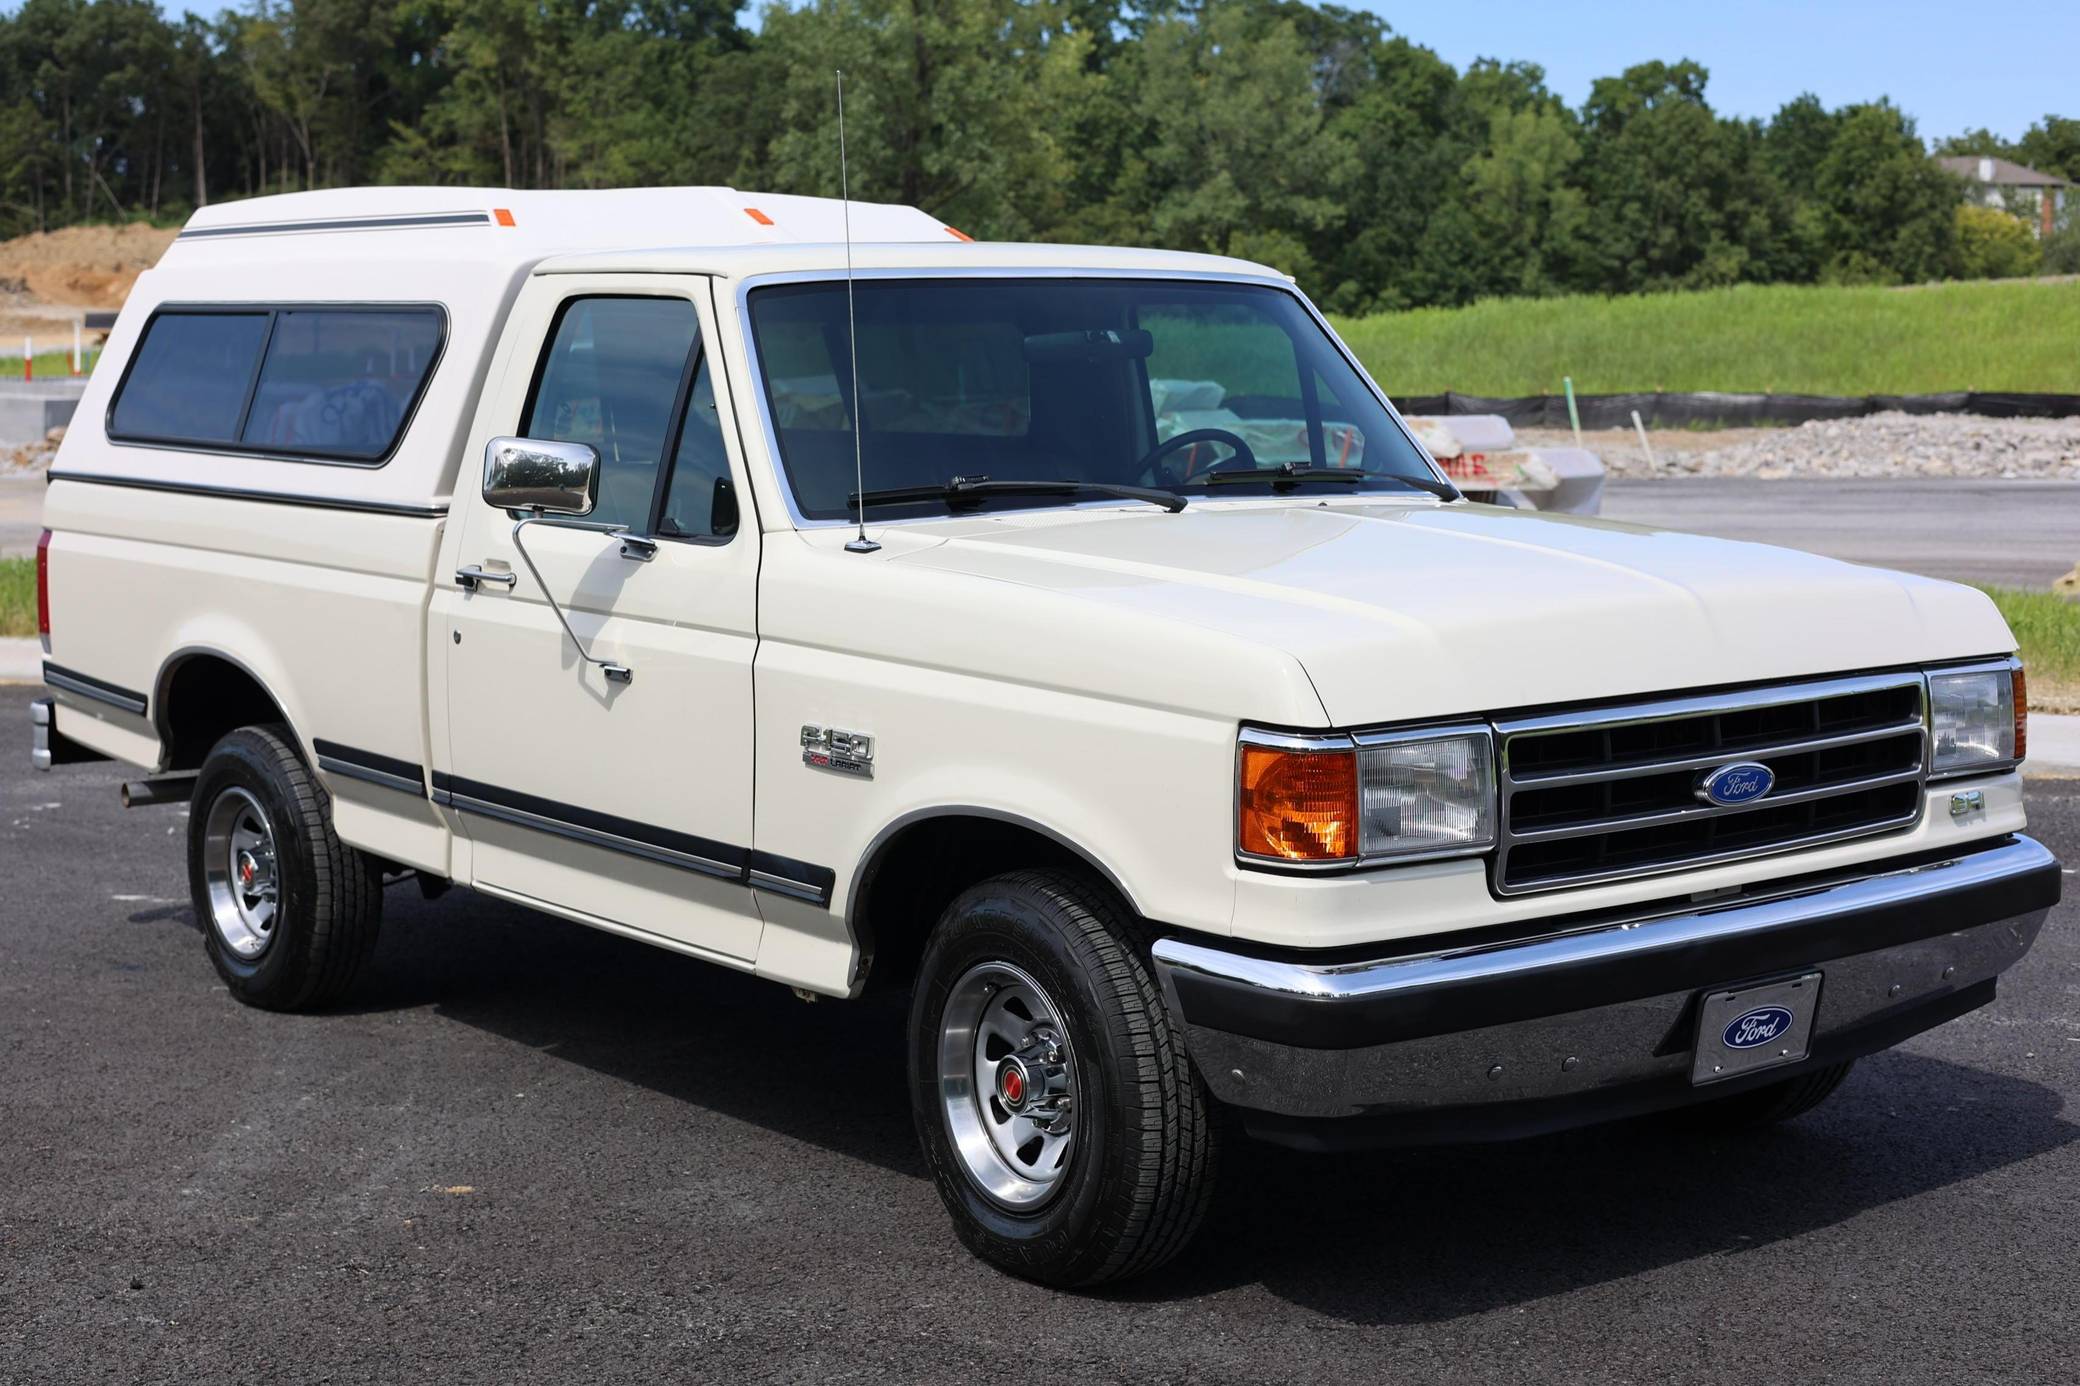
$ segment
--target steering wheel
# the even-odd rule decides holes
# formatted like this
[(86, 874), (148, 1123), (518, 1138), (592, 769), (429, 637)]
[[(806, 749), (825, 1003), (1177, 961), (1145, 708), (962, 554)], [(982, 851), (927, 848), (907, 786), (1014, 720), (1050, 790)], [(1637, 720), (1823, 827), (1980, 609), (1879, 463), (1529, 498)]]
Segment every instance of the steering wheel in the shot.
[(1187, 482), (1202, 469), (1197, 466), (1196, 449), (1199, 444), (1219, 443), (1232, 450), (1235, 456), (1215, 467), (1210, 466), (1204, 470), (1256, 470), (1259, 464), (1244, 438), (1224, 429), (1208, 427), (1185, 431), (1159, 443), (1140, 459), (1139, 471), (1152, 485), (1155, 481), (1157, 464), (1173, 453), (1188, 446), (1194, 449), (1194, 455), (1188, 457), (1185, 468), (1177, 482)]

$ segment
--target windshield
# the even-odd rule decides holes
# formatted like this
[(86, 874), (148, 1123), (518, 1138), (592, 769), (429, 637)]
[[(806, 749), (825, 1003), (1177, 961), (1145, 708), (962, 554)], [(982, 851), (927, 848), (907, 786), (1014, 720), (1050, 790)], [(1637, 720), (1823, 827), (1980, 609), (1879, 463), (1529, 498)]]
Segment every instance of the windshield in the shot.
[[(861, 412), (852, 409), (845, 284), (829, 281), (757, 288), (748, 295), (753, 334), (787, 482), (804, 519), (843, 519), (855, 513), (853, 418), (861, 416), (864, 484), (870, 510), (884, 518), (947, 513), (950, 501), (913, 494), (965, 481), (1107, 483), (1219, 496), (1409, 491), (1392, 476), (1434, 478), (1426, 459), (1296, 297), (1273, 286), (1148, 280), (919, 278), (859, 280), (855, 287)], [(1005, 507), (1073, 503), (1082, 497), (1005, 493), (962, 500)], [(1331, 487), (1304, 469), (1337, 469)]]

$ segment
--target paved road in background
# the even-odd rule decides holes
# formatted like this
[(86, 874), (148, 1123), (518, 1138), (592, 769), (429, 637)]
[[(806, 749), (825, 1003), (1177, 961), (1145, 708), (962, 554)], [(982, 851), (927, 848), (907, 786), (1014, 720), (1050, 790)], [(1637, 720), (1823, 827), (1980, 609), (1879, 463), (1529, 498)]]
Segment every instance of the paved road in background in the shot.
[[(372, 973), (353, 1008), (320, 1017), (264, 1014), (234, 1004), (205, 962), (183, 882), (181, 809), (119, 810), (114, 768), (25, 769), (27, 689), (6, 689), (0, 705), (0, 1381), (443, 1380), (1132, 1381), (2010, 1380), (2071, 1379), (2080, 1235), (2080, 1017), (2074, 1006), (2080, 911), (2070, 900), (1989, 1008), (1864, 1062), (1833, 1101), (1797, 1124), (1737, 1140), (1688, 1138), (1639, 1122), (1518, 1144), (1326, 1159), (1240, 1144), (1201, 1238), (1171, 1271), (1103, 1296), (1056, 1295), (989, 1271), (959, 1251), (915, 1152), (900, 1073), (901, 1006), (799, 1002), (779, 988), (460, 892), (430, 905), (396, 886)], [(2080, 781), (2033, 784), (2035, 829), (2069, 862), (2080, 860)]]
[(42, 504), (45, 482), (41, 473), (32, 476), (0, 475), (0, 558), (33, 555), (41, 528)]
[(1650, 482), (1610, 483), (1602, 512), (1610, 518), (1721, 537), (1766, 542), (1954, 580), (2042, 589), (2080, 563), (2080, 482), (1928, 480), (1760, 481), (1748, 478), (1693, 478)]

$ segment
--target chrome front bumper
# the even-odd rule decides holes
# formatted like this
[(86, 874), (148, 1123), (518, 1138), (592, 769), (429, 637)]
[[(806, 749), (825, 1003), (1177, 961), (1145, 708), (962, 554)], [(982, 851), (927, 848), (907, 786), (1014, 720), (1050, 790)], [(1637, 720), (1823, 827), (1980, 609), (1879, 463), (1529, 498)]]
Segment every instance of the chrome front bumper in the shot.
[[(1991, 1000), (1995, 977), (2029, 950), (2062, 888), (2057, 860), (2043, 845), (2021, 836), (1996, 839), (1979, 850), (1874, 874), (1822, 878), (1647, 917), (1559, 921), (1537, 935), (1354, 963), (1250, 956), (1172, 936), (1156, 943), (1153, 956), (1166, 999), (1213, 1094), (1249, 1113), (1259, 1132), (1300, 1144), (1335, 1143), (1319, 1129), (1379, 1117), (1368, 1143), (1526, 1134), (1697, 1100), (1877, 1050)], [(1689, 1082), (1697, 1003), (1702, 993), (1815, 968), (1825, 974), (1808, 1059), (1707, 1088)]]

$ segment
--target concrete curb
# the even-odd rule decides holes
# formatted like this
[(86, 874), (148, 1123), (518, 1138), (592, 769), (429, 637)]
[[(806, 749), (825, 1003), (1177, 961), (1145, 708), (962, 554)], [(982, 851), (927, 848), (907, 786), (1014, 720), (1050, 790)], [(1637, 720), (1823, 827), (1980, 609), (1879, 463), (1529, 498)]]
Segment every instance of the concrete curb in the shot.
[(2080, 778), (2080, 715), (2033, 714), (2029, 718), (2027, 756), (2023, 766), (2025, 774), (2031, 776)]
[(0, 683), (41, 683), (43, 655), (40, 640), (32, 638), (0, 638)]

